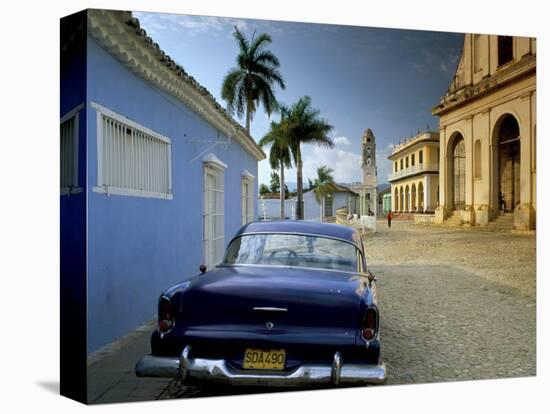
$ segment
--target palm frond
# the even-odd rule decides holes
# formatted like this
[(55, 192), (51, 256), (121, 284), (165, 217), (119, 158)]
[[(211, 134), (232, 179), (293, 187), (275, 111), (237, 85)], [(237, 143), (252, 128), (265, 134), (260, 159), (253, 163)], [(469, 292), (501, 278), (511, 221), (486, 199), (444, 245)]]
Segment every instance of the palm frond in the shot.
[(234, 28), (235, 30), (233, 34), (239, 45), (239, 47), (242, 53), (243, 52), (248, 53), (248, 51), (250, 47), (249, 43), (245, 36), (241, 33), (237, 26), (235, 24)]
[(241, 82), (244, 74), (242, 70), (238, 68), (232, 68), (226, 75), (223, 82), (221, 94), (223, 99), (227, 102), (227, 108), (230, 114), (234, 114), (239, 105), (237, 101), (239, 89), (241, 89), (238, 86)]
[(259, 50), (260, 52), (264, 45), (264, 44), (268, 44), (272, 42), (271, 36), (266, 33), (262, 33), (251, 42), (249, 49), (249, 55), (254, 57)]
[(241, 119), (246, 112), (247, 118), (247, 129), (260, 103), (268, 115), (280, 109), (272, 87), (276, 84), (283, 89), (286, 87), (284, 80), (278, 69), (280, 64), (276, 56), (264, 47), (272, 41), (268, 34), (263, 33), (258, 36), (253, 35), (251, 42), (247, 39), (236, 26), (233, 34), (240, 48), (236, 58), (237, 67), (232, 69), (225, 78), (222, 87), (222, 97), (226, 102), (228, 110), (231, 114), (237, 114)]

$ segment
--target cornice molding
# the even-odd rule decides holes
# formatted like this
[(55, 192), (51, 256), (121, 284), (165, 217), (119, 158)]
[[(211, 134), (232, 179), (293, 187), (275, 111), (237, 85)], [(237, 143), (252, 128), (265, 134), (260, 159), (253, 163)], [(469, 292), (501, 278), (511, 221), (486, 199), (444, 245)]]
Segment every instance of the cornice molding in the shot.
[(440, 117), (440, 127), (446, 127), (448, 126), (464, 120), (465, 116), (475, 116), (479, 114), (485, 115), (487, 114), (491, 114), (492, 109), (496, 107), (514, 100), (518, 98), (527, 92), (534, 93), (536, 89), (536, 84), (526, 89), (521, 90), (509, 95), (500, 98), (486, 104), (480, 107), (476, 107), (469, 111), (462, 114), (459, 114), (452, 118), (447, 119), (446, 121), (442, 122)]
[(130, 12), (99, 10), (88, 10), (88, 34), (106, 50), (130, 70), (148, 82), (178, 99), (218, 130), (233, 138), (258, 160), (265, 159), (266, 155), (244, 128), (229, 116), (210, 93), (180, 67), (153, 42), (139, 26), (139, 22), (133, 18)]
[(494, 74), (475, 84), (466, 86), (458, 90), (446, 93), (442, 98), (440, 104), (432, 109), (432, 114), (436, 116), (440, 116), (453, 109), (489, 93), (515, 80), (536, 72), (536, 55), (529, 55), (518, 62), (516, 62)]

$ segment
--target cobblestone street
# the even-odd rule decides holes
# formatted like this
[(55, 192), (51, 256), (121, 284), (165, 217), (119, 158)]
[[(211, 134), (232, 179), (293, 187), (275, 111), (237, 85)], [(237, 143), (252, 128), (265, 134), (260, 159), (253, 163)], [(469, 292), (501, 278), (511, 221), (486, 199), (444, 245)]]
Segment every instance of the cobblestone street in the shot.
[[(488, 232), (464, 228), (415, 225), (411, 222), (394, 221), (390, 230), (383, 221), (378, 221), (377, 232), (365, 236), (366, 248), (369, 267), (378, 278), (382, 349), (388, 372), (387, 385), (529, 376), (536, 375), (536, 364), (535, 235)], [(182, 387), (178, 380), (136, 378), (133, 369), (138, 357), (150, 351), (149, 340), (154, 320), (89, 359), (89, 401), (99, 403), (241, 394), (269, 391), (264, 389), (243, 389)]]
[(383, 222), (378, 222), (378, 232), (365, 238), (370, 267), (378, 277), (380, 299), (383, 354), (388, 370), (387, 384), (419, 383), (474, 379), (487, 379), (536, 375), (535, 235), (486, 232), (458, 228), (417, 226), (409, 222), (394, 221), (390, 230)]

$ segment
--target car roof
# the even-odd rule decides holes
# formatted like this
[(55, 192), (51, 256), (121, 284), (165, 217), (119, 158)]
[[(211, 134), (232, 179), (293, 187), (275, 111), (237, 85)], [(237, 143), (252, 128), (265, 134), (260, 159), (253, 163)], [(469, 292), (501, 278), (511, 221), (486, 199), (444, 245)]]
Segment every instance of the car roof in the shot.
[(286, 220), (282, 221), (256, 221), (246, 224), (239, 230), (235, 236), (238, 237), (244, 234), (263, 233), (294, 233), (328, 237), (347, 241), (360, 246), (360, 237), (358, 232), (354, 228), (342, 225), (312, 221), (292, 220)]

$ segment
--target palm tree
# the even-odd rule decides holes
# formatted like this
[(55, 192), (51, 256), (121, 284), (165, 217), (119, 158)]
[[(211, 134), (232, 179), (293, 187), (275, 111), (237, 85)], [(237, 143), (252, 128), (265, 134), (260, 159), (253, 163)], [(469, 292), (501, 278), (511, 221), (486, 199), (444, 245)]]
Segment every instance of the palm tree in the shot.
[(334, 179), (332, 174), (334, 171), (333, 169), (325, 165), (317, 168), (317, 177), (313, 184), (315, 194), (318, 201), (320, 201), (322, 197), (332, 193), (334, 189)]
[(250, 43), (236, 27), (233, 34), (239, 45), (239, 52), (236, 59), (237, 66), (229, 70), (223, 81), (222, 90), (222, 97), (227, 103), (227, 108), (232, 116), (235, 112), (240, 119), (246, 113), (246, 130), (250, 133), (250, 123), (260, 101), (269, 116), (277, 107), (277, 102), (273, 90), (274, 82), (285, 90), (285, 83), (278, 69), (280, 65), (278, 58), (271, 52), (265, 49), (265, 45), (271, 43), (271, 37), (264, 32), (254, 39), (254, 34)]
[(334, 191), (335, 187), (334, 179), (332, 174), (335, 170), (324, 165), (317, 169), (317, 177), (314, 183), (314, 190), (317, 201), (320, 203), (321, 213), (321, 220), (323, 219), (324, 213), (324, 207), (325, 197), (330, 197)]
[(291, 168), (292, 164), (290, 143), (288, 139), (288, 135), (285, 132), (285, 122), (284, 117), (285, 113), (284, 108), (281, 114), (281, 120), (279, 123), (271, 122), (270, 131), (261, 139), (259, 143), (262, 147), (271, 145), (269, 156), (269, 162), (272, 169), (280, 169), (280, 215), (281, 221), (285, 219), (284, 203), (285, 199), (285, 187), (284, 168)]
[(297, 196), (296, 219), (304, 219), (303, 202), (303, 163), (301, 149), (301, 144), (313, 144), (329, 148), (333, 148), (334, 144), (328, 134), (334, 127), (326, 120), (320, 117), (320, 111), (311, 107), (311, 98), (305, 95), (289, 108), (285, 109), (285, 134), (289, 139), (294, 161), (297, 171)]

